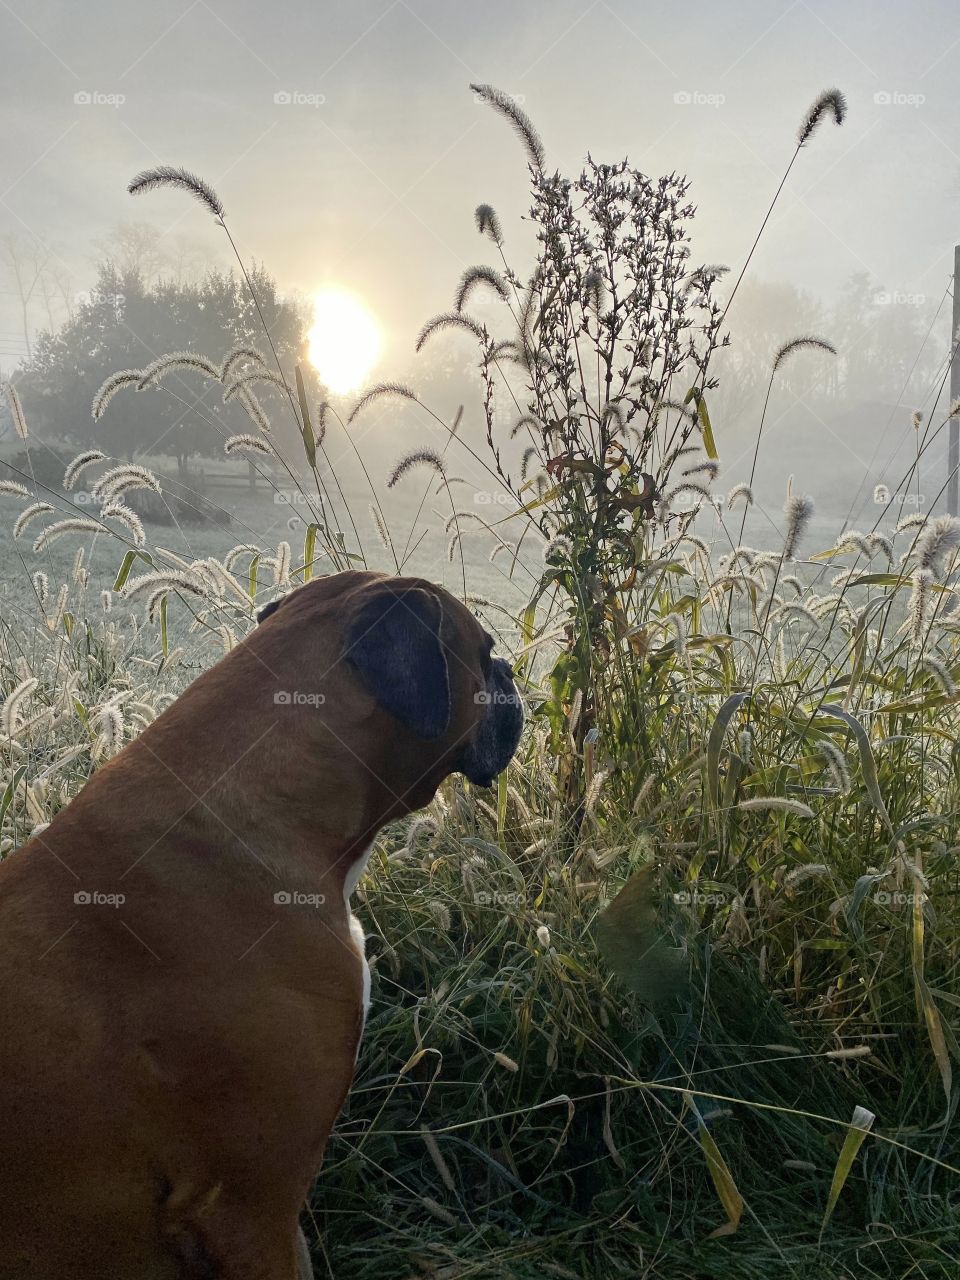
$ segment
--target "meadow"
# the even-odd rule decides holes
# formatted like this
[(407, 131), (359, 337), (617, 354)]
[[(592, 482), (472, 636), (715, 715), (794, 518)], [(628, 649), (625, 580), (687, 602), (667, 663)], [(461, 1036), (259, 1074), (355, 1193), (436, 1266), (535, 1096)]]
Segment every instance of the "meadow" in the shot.
[[(356, 900), (373, 968), (373, 1001), (354, 1085), (306, 1216), (318, 1276), (391, 1278), (692, 1277), (955, 1277), (960, 1271), (960, 1153), (957, 1129), (958, 917), (957, 577), (960, 520), (903, 509), (919, 465), (960, 405), (915, 428), (917, 463), (877, 505), (874, 528), (828, 532), (798, 484), (785, 495), (782, 539), (759, 548), (742, 541), (765, 424), (742, 475), (722, 475), (723, 423), (711, 420), (712, 357), (735, 326), (737, 281), (718, 299), (723, 268), (693, 265), (687, 180), (590, 162), (577, 177), (550, 174), (536, 129), (517, 104), (486, 85), (474, 88), (517, 133), (527, 159), (539, 255), (531, 271), (515, 268), (496, 211), (480, 205), (476, 228), (495, 263), (464, 273), (451, 311), (427, 321), (418, 342), (464, 341), (477, 357), (476, 433), (434, 412), (406, 384), (378, 383), (342, 415), (308, 402), (299, 373), (272, 360), (269, 340), (216, 357), (181, 352), (107, 380), (93, 415), (197, 368), (250, 403), (251, 433), (225, 441), (227, 456), (254, 458), (278, 486), (303, 494), (295, 529), (252, 498), (229, 529), (160, 529), (140, 521), (127, 495), (163, 489), (150, 467), (86, 451), (51, 493), (7, 467), (0, 475), (4, 605), (0, 647), (3, 854), (42, 825), (189, 680), (254, 626), (256, 608), (317, 574), (358, 566), (428, 573), (468, 599), (508, 649), (527, 704), (527, 726), (518, 756), (491, 792), (451, 778), (427, 811), (382, 832)], [(365, 414), (396, 402), (415, 409), (443, 446), (409, 447), (382, 485), (340, 482), (327, 453)], [(279, 457), (255, 397), (259, 385), (280, 386), (302, 443), (302, 457)], [(158, 169), (137, 178), (138, 190), (177, 186), (227, 227), (217, 194), (194, 174)], [(843, 123), (843, 95), (830, 90), (804, 116), (786, 175), (818, 130)], [(830, 359), (829, 342), (803, 334), (775, 353), (769, 381), (796, 355)], [(480, 293), (500, 298), (500, 331), (470, 312)], [(501, 502), (472, 502), (479, 475)], [(28, 441), (29, 415), (7, 391)]]

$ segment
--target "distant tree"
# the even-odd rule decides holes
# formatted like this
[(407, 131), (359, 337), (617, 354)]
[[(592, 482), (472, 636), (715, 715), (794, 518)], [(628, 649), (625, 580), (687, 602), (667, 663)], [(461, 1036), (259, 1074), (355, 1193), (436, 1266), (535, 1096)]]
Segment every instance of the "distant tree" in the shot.
[(119, 224), (94, 244), (97, 250), (96, 266), (98, 270), (105, 266), (112, 267), (122, 275), (137, 274), (148, 288), (162, 278), (180, 284), (190, 281), (195, 282), (202, 277), (210, 256), (201, 244), (185, 236), (170, 236), (151, 223), (127, 221)]
[(36, 237), (26, 237), (18, 233), (12, 233), (0, 238), (0, 266), (6, 279), (10, 282), (20, 310), (20, 320), (28, 359), (32, 354), (30, 315), (30, 307), (38, 288), (49, 257), (48, 251)]
[[(100, 269), (95, 288), (61, 328), (41, 334), (17, 381), (32, 426), (38, 434), (65, 439), (131, 459), (142, 454), (170, 454), (183, 471), (190, 455), (217, 456), (221, 451), (223, 434), (256, 430), (239, 401), (223, 404), (223, 386), (194, 370), (168, 372), (160, 385), (141, 392), (125, 388), (113, 398), (100, 421), (91, 417), (91, 401), (106, 378), (122, 369), (142, 369), (161, 355), (184, 350), (206, 357), (217, 367), (238, 342), (259, 349), (272, 367), (272, 356), (258, 312), (244, 283), (231, 273), (210, 270), (198, 283), (178, 283), (161, 277), (148, 286), (134, 265), (125, 271), (107, 262)], [(308, 318), (298, 306), (279, 297), (275, 282), (261, 267), (254, 267), (250, 279), (286, 377), (292, 381), (294, 365), (301, 363), (310, 395), (318, 399), (321, 387), (306, 358)], [(281, 442), (292, 429), (292, 412), (283, 393), (270, 385), (255, 390)]]

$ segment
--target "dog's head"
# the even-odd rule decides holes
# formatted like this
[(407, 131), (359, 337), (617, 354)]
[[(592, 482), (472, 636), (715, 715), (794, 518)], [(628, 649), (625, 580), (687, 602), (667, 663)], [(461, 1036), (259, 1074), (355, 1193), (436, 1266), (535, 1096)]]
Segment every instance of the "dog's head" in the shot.
[(319, 579), (260, 612), (261, 631), (283, 630), (286, 649), (300, 636), (306, 652), (315, 652), (317, 628), (324, 630), (328, 641), (322, 648), (325, 670), (316, 671), (316, 681), (331, 693), (319, 710), (327, 712), (332, 731), (340, 738), (363, 739), (374, 752), (386, 746), (405, 774), (404, 793), (413, 808), (427, 802), (444, 776), (459, 771), (475, 784), (489, 786), (506, 766), (517, 748), (523, 723), (522, 707), (509, 663), (493, 655), (494, 641), (469, 609), (443, 589), (423, 579), (386, 576), (367, 572), (347, 572)]

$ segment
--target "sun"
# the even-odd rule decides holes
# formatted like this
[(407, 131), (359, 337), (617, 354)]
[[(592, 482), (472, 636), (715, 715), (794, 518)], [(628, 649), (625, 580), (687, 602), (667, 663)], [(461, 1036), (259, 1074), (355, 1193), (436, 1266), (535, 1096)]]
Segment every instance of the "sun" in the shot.
[(380, 330), (374, 316), (358, 296), (338, 286), (327, 286), (314, 296), (314, 323), (308, 334), (310, 360), (325, 385), (336, 395), (354, 391), (363, 384), (378, 358), (381, 344)]

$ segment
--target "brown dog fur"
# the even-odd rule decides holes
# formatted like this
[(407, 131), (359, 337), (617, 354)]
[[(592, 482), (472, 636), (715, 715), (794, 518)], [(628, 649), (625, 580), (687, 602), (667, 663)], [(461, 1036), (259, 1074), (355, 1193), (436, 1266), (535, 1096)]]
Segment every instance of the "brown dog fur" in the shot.
[[(48, 828), (0, 865), (0, 1277), (5, 1280), (144, 1280), (222, 1276), (235, 1280), (293, 1280), (297, 1217), (350, 1084), (361, 1031), (362, 963), (351, 935), (343, 879), (381, 825), (427, 803), (478, 723), (485, 632), (466, 608), (430, 583), (347, 572), (300, 589), (94, 776)], [(343, 657), (343, 631), (360, 602), (389, 582), (392, 589), (426, 590), (441, 596), (451, 692), (450, 728), (434, 743), (414, 737), (376, 703)], [(275, 704), (277, 690), (322, 690), (324, 707)], [(279, 890), (325, 896), (322, 907), (274, 904)], [(78, 891), (125, 895), (121, 906), (76, 903)]]

